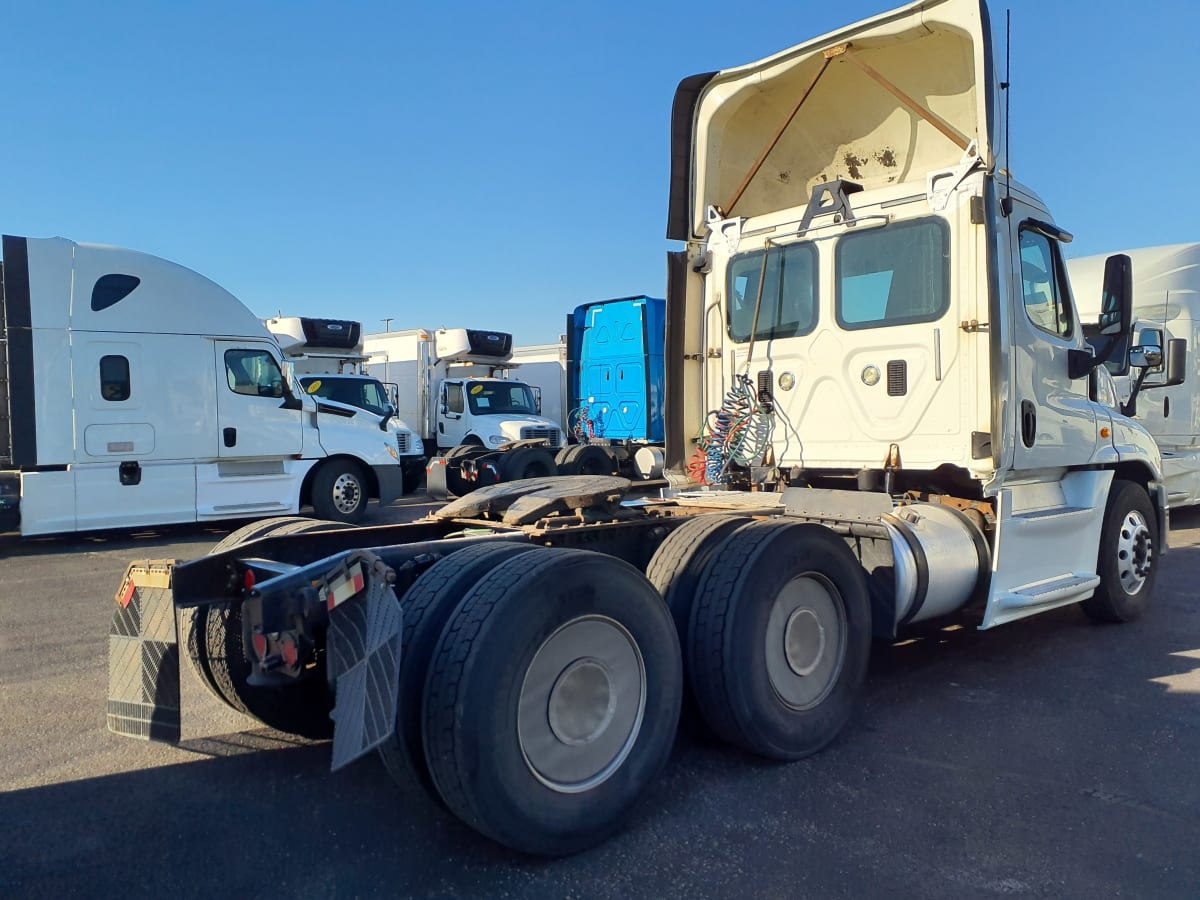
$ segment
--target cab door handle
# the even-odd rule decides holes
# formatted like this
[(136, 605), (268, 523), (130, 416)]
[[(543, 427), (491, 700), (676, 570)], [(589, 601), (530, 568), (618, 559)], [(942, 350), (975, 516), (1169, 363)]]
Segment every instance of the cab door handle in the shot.
[(1021, 403), (1021, 434), (1023, 444), (1028, 448), (1033, 448), (1036, 438), (1036, 407), (1030, 400), (1023, 400)]

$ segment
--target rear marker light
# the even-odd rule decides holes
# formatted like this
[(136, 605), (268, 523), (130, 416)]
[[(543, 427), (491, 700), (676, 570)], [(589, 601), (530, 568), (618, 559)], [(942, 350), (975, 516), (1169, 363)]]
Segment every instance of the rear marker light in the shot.
[(256, 632), (252, 638), (253, 649), (257, 657), (261, 660), (266, 657), (268, 648), (268, 643), (265, 635), (260, 632)]
[(256, 583), (256, 578), (252, 570), (247, 569), (244, 574), (244, 587), (246, 591), (251, 591), (254, 587)]
[(294, 668), (298, 660), (298, 650), (294, 641), (289, 636), (281, 641), (281, 653), (286, 664), (290, 667)]

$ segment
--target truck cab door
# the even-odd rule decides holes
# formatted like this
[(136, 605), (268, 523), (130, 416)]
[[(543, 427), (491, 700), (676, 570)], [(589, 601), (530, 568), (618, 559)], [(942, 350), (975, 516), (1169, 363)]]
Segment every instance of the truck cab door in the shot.
[(218, 431), (217, 436), (218, 456), (223, 459), (285, 457), (301, 453), (303, 446), (302, 411), (292, 399), (277, 357), (266, 344), (257, 345), (241, 342), (215, 341), (217, 392)]
[(1099, 423), (1095, 405), (1089, 399), (1088, 369), (1078, 362), (1091, 354), (1072, 301), (1067, 276), (1058, 241), (1051, 236), (1054, 228), (1032, 218), (1021, 220), (1012, 251), (1012, 271), (1019, 276), (1014, 293), (1013, 328), (1013, 357), (1016, 452), (1014, 469), (1021, 470), (1077, 465), (1091, 460), (1098, 438)]
[(447, 448), (462, 444), (469, 427), (469, 421), (466, 416), (464, 384), (460, 381), (443, 381), (440, 390), (438, 413), (438, 432), (437, 439), (439, 447)]

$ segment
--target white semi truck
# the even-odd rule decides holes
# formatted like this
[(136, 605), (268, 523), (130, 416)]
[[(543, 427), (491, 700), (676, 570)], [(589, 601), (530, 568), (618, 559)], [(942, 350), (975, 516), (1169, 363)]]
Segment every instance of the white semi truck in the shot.
[[(1131, 369), (1123, 354), (1108, 364), (1117, 386), (1118, 396), (1130, 416), (1143, 425), (1158, 443), (1163, 459), (1164, 482), (1172, 508), (1200, 504), (1200, 356), (1193, 351), (1200, 343), (1200, 243), (1186, 243), (1121, 251), (1132, 260), (1133, 308), (1132, 346), (1152, 345), (1165, 349), (1165, 358), (1148, 368)], [(1106, 256), (1088, 256), (1067, 261), (1072, 286), (1080, 300), (1081, 314), (1094, 319), (1098, 314), (1099, 292)], [(1188, 359), (1182, 343), (1194, 348)]]
[(310, 503), (321, 518), (356, 522), (363, 514), (370, 495), (387, 501), (401, 494), (402, 476), (396, 430), (323, 403), (299, 390), (271, 332), (234, 296), (193, 271), (143, 253), (64, 240), (3, 237), (3, 293), (0, 299), (0, 530), (29, 535), (289, 514)]
[[(111, 679), (108, 726), (119, 733), (169, 740), (179, 737), (178, 646), (217, 696), (261, 721), (300, 734), (332, 734), (333, 768), (376, 749), (390, 771), (423, 787), (473, 828), (518, 851), (551, 855), (575, 852), (611, 836), (668, 759), (683, 698), (717, 738), (772, 760), (799, 759), (830, 744), (850, 717), (866, 673), (872, 637), (893, 638), (915, 622), (962, 613), (986, 629), (1071, 603), (1102, 622), (1130, 621), (1147, 609), (1166, 544), (1167, 510), (1159, 452), (1148, 432), (1116, 409), (1114, 384), (1102, 363), (1125, 344), (1132, 324), (1126, 258), (1110, 264), (1093, 347), (1072, 298), (1060, 245), (1069, 239), (1034, 193), (1008, 177), (1002, 100), (987, 8), (980, 0), (923, 0), (738, 68), (684, 79), (674, 97), (668, 236), (684, 246), (669, 256), (665, 335), (665, 460), (678, 490), (662, 500), (621, 501), (630, 482), (606, 475), (533, 479), (479, 489), (419, 522), (382, 529), (321, 531), (323, 523), (276, 523), (233, 533), (208, 556), (175, 566), (134, 563), (119, 587), (110, 643), (113, 673), (139, 658), (145, 670), (135, 686)], [(175, 622), (170, 609), (184, 612), (184, 634), (138, 624)], [(1129, 362), (1144, 366), (1153, 354), (1143, 348)]]
[(482, 475), (489, 482), (556, 474), (555, 454), (566, 442), (560, 423), (541, 415), (541, 392), (514, 376), (512, 337), (509, 333), (458, 328), (452, 329), (396, 331), (365, 336), (363, 344), (368, 373), (398, 386), (398, 414), (406, 421), (418, 424), (427, 454), (434, 458), (429, 469), (430, 485), (445, 484), (453, 494), (465, 494)]

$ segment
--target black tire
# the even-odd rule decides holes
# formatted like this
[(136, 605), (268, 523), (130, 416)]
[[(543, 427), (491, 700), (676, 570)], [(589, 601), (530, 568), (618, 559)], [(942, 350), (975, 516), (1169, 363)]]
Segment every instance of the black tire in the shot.
[(398, 713), (395, 737), (379, 748), (380, 757), (390, 776), (401, 786), (415, 782), (437, 803), (441, 802), (425, 761), (422, 739), (422, 716), (424, 689), (430, 661), (446, 623), (470, 588), (496, 566), (514, 556), (537, 548), (533, 544), (488, 542), (462, 549), (447, 556), (422, 573), (400, 599), (403, 615), (402, 655), (400, 664)]
[(571, 470), (569, 474), (584, 475), (614, 475), (619, 474), (619, 466), (615, 458), (603, 447), (595, 445), (580, 445), (577, 453), (570, 461)]
[(1157, 576), (1157, 558), (1161, 551), (1157, 514), (1147, 490), (1137, 483), (1118, 479), (1113, 481), (1106, 506), (1098, 551), (1097, 572), (1102, 580), (1093, 595), (1082, 604), (1085, 613), (1095, 621), (1114, 623), (1130, 622), (1139, 618), (1144, 612), (1152, 596)]
[[(639, 571), (622, 561), (589, 551), (546, 549), (512, 558), (491, 571), (468, 593), (441, 634), (425, 688), (423, 740), (426, 758), (436, 787), (448, 807), (470, 825), (504, 845), (533, 855), (562, 856), (594, 846), (618, 830), (641, 792), (659, 773), (673, 745), (682, 688), (678, 641), (666, 605)], [(556, 720), (552, 711), (569, 703), (582, 684), (594, 699), (602, 690), (608, 706), (568, 710)]]
[(689, 624), (689, 673), (697, 703), (709, 727), (721, 738), (749, 752), (779, 760), (798, 759), (819, 751), (837, 736), (848, 719), (866, 673), (871, 645), (871, 614), (866, 579), (860, 564), (841, 538), (821, 526), (776, 519), (752, 522), (731, 535), (712, 557), (700, 584)]
[(565, 467), (568, 461), (575, 453), (579, 445), (568, 445), (557, 450), (554, 460), (560, 474), (572, 474)]
[[(220, 701), (240, 712), (247, 712), (235, 698), (226, 697), (218, 688), (209, 665), (205, 641), (200, 638), (206, 632), (209, 607), (200, 607), (180, 613), (180, 623), (183, 633), (181, 643), (187, 653), (194, 671), (205, 688)], [(281, 516), (250, 522), (229, 533), (210, 549), (206, 555), (217, 554), (265, 536), (275, 528), (298, 521), (313, 521), (295, 516)]]
[(422, 459), (414, 461), (407, 462), (402, 465), (402, 490), (405, 495), (410, 495), (416, 492), (422, 484), (425, 476), (425, 461)]
[(344, 523), (355, 523), (361, 521), (366, 511), (369, 495), (368, 482), (361, 465), (349, 459), (334, 459), (321, 463), (314, 476), (311, 488), (311, 502), (317, 518)]
[(646, 576), (663, 597), (672, 615), (683, 652), (685, 688), (681, 718), (687, 731), (699, 737), (701, 718), (688, 680), (689, 624), (694, 597), (707, 565), (715, 553), (733, 533), (753, 520), (745, 516), (718, 514), (707, 514), (694, 517), (673, 530), (658, 548), (647, 567)]
[(548, 450), (538, 447), (525, 447), (503, 453), (499, 461), (499, 471), (503, 482), (539, 477), (551, 477), (559, 474), (553, 456)]
[(461, 464), (466, 459), (475, 458), (485, 455), (488, 451), (479, 443), (466, 443), (454, 446), (443, 455), (447, 463), (446, 478), (447, 491), (458, 498), (474, 490), (476, 486), (466, 479), (462, 473)]
[(442, 455), (448, 461), (459, 459), (481, 454), (484, 449), (481, 443), (464, 443), (451, 448)]
[[(298, 684), (285, 687), (254, 686), (247, 682), (252, 667), (246, 659), (242, 637), (241, 605), (237, 602), (219, 606), (198, 607), (186, 619), (188, 652), (206, 687), (229, 707), (277, 730), (310, 738), (323, 739), (332, 735), (332, 722), (329, 718), (333, 700), (320, 667)], [(291, 516), (275, 518), (247, 526), (229, 535), (210, 550), (209, 556), (261, 538), (346, 528), (345, 524)]]

